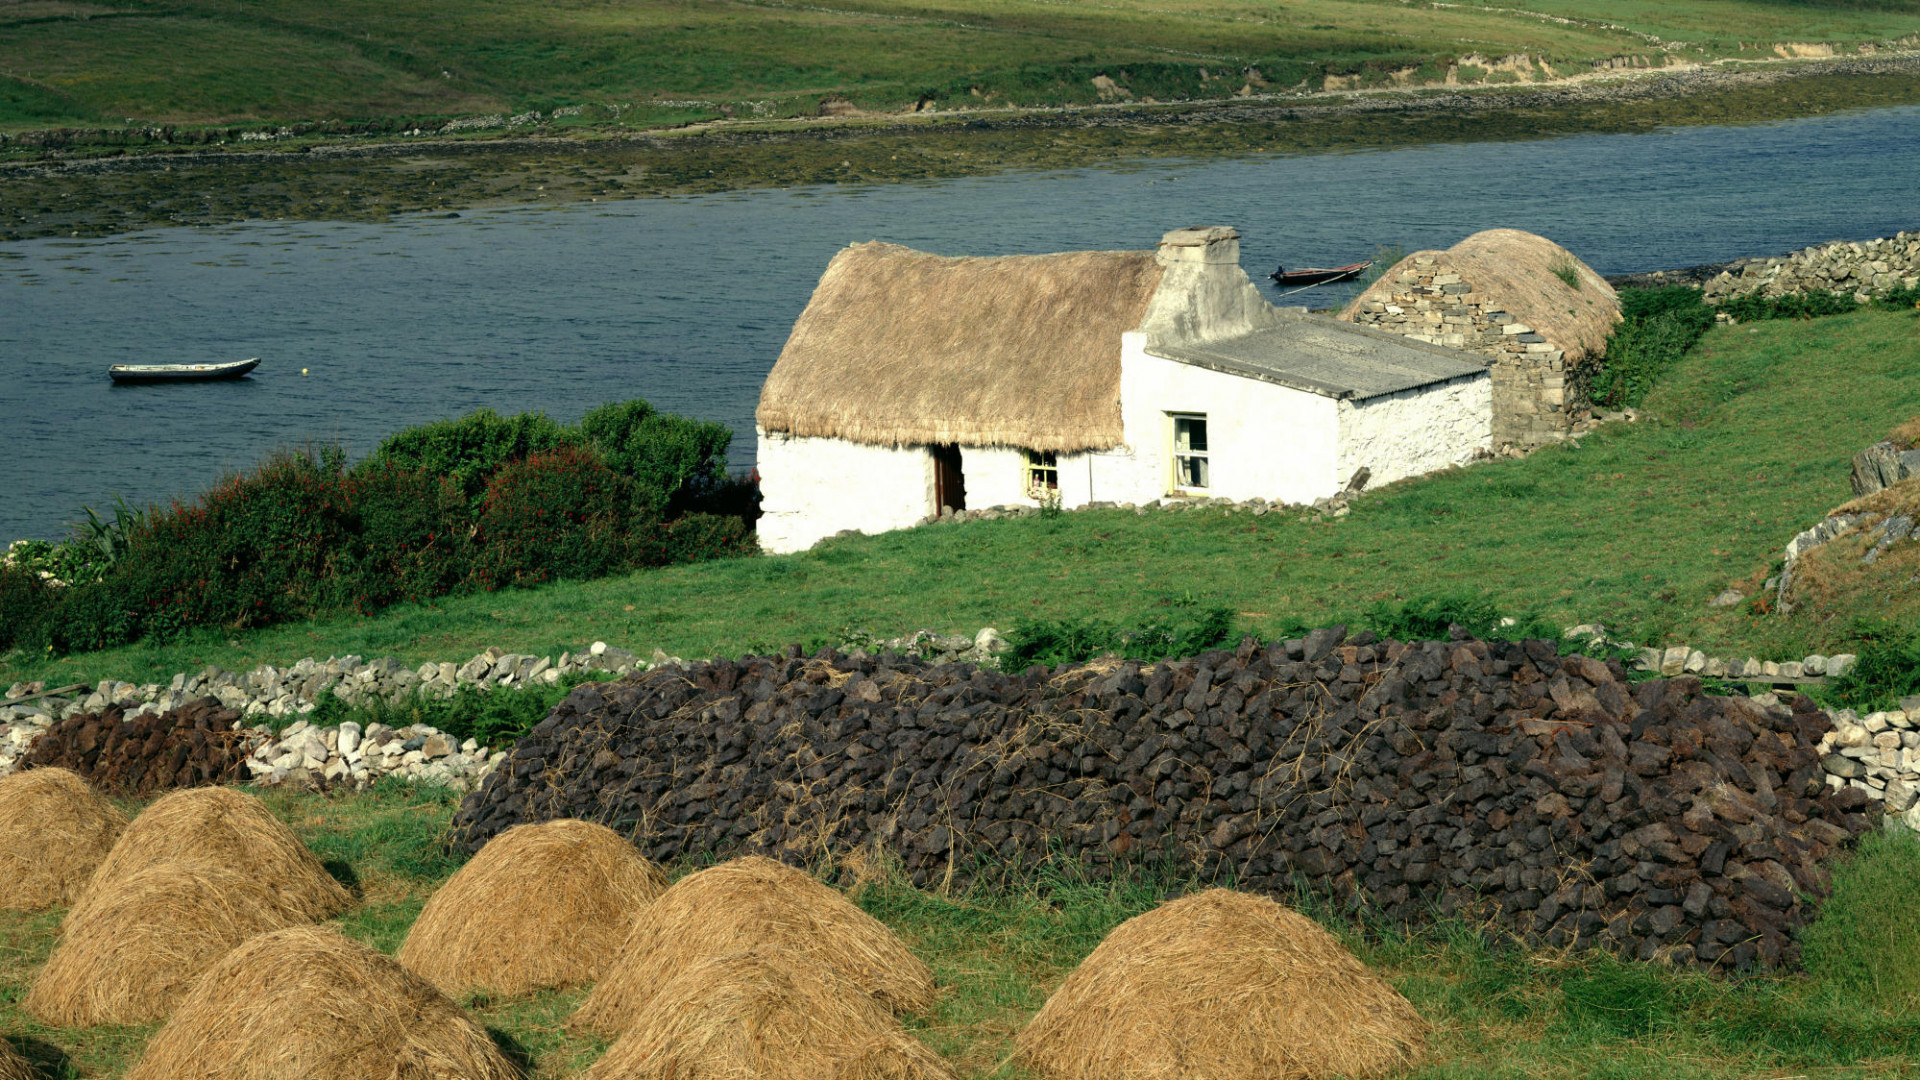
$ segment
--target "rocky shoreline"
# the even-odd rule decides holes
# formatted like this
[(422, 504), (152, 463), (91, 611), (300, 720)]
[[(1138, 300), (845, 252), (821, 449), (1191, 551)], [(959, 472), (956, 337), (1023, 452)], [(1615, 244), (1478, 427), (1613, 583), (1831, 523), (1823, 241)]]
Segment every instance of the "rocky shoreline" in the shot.
[[(0, 188), (14, 212), (0, 223), (0, 240), (48, 236), (97, 236), (155, 225), (211, 225), (252, 218), (384, 221), (395, 214), (826, 183), (911, 181), (1168, 156), (1214, 158), (1276, 151), (1561, 135), (1587, 131), (1645, 131), (1670, 124), (1776, 119), (1920, 101), (1920, 54), (1901, 51), (1841, 58), (1784, 60), (1740, 68), (1629, 68), (1598, 71), (1557, 83), (1258, 94), (1223, 100), (828, 116), (790, 120), (719, 120), (674, 129), (634, 131), (616, 125), (540, 127), (530, 115), (504, 118), (505, 128), (447, 132), (387, 124), (363, 131), (339, 124), (208, 131), (161, 127), (19, 133), (0, 152)], [(1768, 90), (1790, 80), (1799, 90), (1791, 100)], [(175, 198), (181, 184), (204, 190), (192, 201)]]

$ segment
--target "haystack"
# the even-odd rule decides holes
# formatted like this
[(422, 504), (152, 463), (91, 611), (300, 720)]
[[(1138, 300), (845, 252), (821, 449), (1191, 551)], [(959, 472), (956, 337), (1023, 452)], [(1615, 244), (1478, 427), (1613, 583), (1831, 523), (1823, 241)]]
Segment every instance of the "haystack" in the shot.
[(906, 1032), (884, 1006), (832, 967), (811, 958), (744, 951), (706, 959), (687, 967), (661, 989), (628, 1030), (586, 1075), (585, 1080), (891, 1080), (950, 1080), (952, 1073), (943, 1060)]
[(617, 955), (636, 914), (667, 887), (665, 876), (626, 840), (602, 825), (576, 820), (558, 820), (542, 824), (518, 826), (496, 837), (434, 894), (420, 914), (396, 958), (455, 998), (474, 989), (505, 995), (593, 982)]
[(934, 987), (929, 969), (889, 930), (837, 892), (800, 871), (763, 857), (746, 857), (692, 874), (675, 884), (638, 915), (615, 964), (600, 981), (572, 1019), (575, 1027), (612, 1035), (624, 1033), (644, 1011), (659, 989), (697, 962), (743, 950), (815, 959), (838, 971), (895, 1012), (921, 1010), (931, 1004)]
[[(1479, 310), (1497, 306), (1561, 351), (1568, 366), (1602, 351), (1621, 310), (1616, 292), (1600, 275), (1566, 249), (1544, 237), (1516, 229), (1490, 229), (1469, 236), (1445, 251), (1425, 250), (1406, 256), (1342, 309), (1337, 318), (1354, 322), (1370, 302), (1396, 303), (1396, 296), (1406, 300), (1401, 277), (1434, 271), (1457, 274), (1461, 283), (1469, 287)], [(1576, 289), (1561, 278), (1570, 270), (1579, 284)]]
[(368, 1080), (518, 1080), (519, 1075), (481, 1026), (434, 987), (384, 955), (324, 927), (297, 927), (255, 936), (229, 954), (193, 987), (125, 1080)]
[(7, 1040), (0, 1038), (0, 1080), (41, 1080), (40, 1076), (25, 1059), (18, 1055)]
[(115, 883), (154, 865), (171, 862), (197, 868), (228, 871), (273, 888), (283, 907), (300, 921), (320, 921), (352, 906), (352, 896), (324, 870), (291, 830), (254, 797), (226, 787), (183, 789), (162, 797), (134, 819), (101, 864), (70, 918)]
[(1408, 1002), (1311, 920), (1267, 899), (1225, 890), (1211, 890), (1171, 902), (1121, 925), (1068, 977), (1016, 1040), (1016, 1057), (1046, 1080), (1227, 1080), (1381, 1076), (1416, 1063), (1424, 1047), (1424, 1023)]
[(273, 887), (228, 871), (168, 863), (145, 868), (123, 879), (103, 883), (65, 922), (57, 948), (38, 974), (23, 1004), (30, 1014), (47, 1024), (65, 1027), (148, 1023), (166, 1018), (199, 976), (249, 937), (304, 922), (288, 912)]
[(36, 911), (72, 904), (127, 825), (125, 816), (77, 775), (64, 769), (42, 767), (0, 778), (0, 909)]

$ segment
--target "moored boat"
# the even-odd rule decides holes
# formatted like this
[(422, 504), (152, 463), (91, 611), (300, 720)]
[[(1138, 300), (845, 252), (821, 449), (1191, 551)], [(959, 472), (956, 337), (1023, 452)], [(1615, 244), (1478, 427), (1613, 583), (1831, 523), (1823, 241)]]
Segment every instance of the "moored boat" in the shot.
[(116, 383), (139, 383), (235, 379), (246, 375), (258, 366), (260, 359), (256, 357), (244, 360), (224, 363), (192, 364), (114, 365), (109, 368), (109, 376)]
[(1335, 268), (1301, 268), (1289, 270), (1281, 266), (1268, 276), (1282, 286), (1308, 286), (1355, 279), (1372, 265), (1372, 260)]

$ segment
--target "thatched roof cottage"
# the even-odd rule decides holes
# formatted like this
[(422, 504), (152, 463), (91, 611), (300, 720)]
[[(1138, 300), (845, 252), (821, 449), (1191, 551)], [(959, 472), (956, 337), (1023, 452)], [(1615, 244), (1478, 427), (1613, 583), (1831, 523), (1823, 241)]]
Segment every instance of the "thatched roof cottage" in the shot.
[(764, 386), (757, 413), (762, 491), (761, 546), (774, 553), (799, 550), (847, 528), (870, 533), (908, 526), (942, 510), (1058, 500), (1063, 507), (1196, 496), (1307, 502), (1339, 492), (1364, 468), (1375, 485), (1459, 464), (1490, 446), (1490, 382), (1485, 362), (1471, 354), (1268, 304), (1239, 265), (1238, 234), (1229, 227), (1170, 231), (1154, 252), (1088, 252), (1006, 257), (942, 257), (878, 242), (850, 246), (833, 258)]

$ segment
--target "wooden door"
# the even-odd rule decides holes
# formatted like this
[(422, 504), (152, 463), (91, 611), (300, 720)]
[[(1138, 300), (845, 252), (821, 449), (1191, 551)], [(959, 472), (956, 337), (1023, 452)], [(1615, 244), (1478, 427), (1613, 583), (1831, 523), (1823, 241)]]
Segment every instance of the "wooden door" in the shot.
[(960, 448), (955, 444), (943, 444), (930, 447), (934, 468), (934, 510), (937, 515), (942, 509), (966, 510), (964, 477), (961, 461)]

